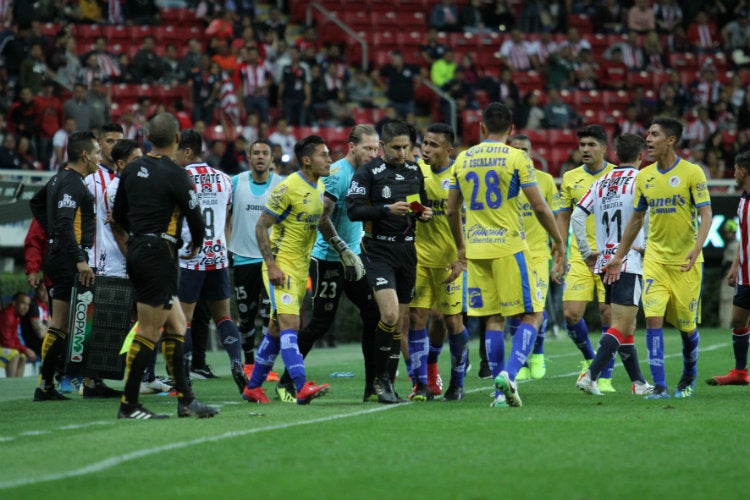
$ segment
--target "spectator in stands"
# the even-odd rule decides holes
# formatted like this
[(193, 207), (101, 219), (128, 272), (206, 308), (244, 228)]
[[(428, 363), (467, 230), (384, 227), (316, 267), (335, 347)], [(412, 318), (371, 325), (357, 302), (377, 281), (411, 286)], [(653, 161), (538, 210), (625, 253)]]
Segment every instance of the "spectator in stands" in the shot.
[(201, 59), (203, 55), (203, 49), (201, 41), (196, 38), (191, 38), (188, 43), (188, 51), (182, 59), (180, 63), (180, 70), (188, 77), (195, 72), (199, 72), (201, 67)]
[(605, 57), (611, 57), (614, 50), (618, 47), (622, 52), (622, 60), (629, 70), (634, 71), (639, 71), (644, 67), (645, 63), (644, 53), (639, 43), (639, 36), (634, 32), (631, 31), (627, 33), (625, 40), (613, 44), (605, 53)]
[(521, 101), (520, 92), (518, 86), (513, 80), (513, 74), (509, 67), (504, 67), (500, 72), (498, 85), (496, 86), (496, 90), (490, 96), (491, 100), (505, 103), (507, 105), (513, 110), (519, 109)]
[(354, 69), (354, 78), (351, 79), (346, 86), (347, 100), (352, 102), (362, 108), (374, 108), (375, 105), (373, 101), (375, 96), (374, 86), (372, 80), (365, 70), (358, 69)]
[(539, 65), (534, 52), (534, 44), (526, 40), (519, 29), (513, 29), (510, 34), (510, 38), (506, 39), (502, 44), (500, 48), (499, 54), (505, 65), (510, 67), (514, 71), (525, 72), (535, 68)]
[(75, 83), (72, 97), (65, 101), (63, 108), (64, 114), (66, 118), (74, 118), (77, 127), (75, 131), (89, 131), (91, 128), (91, 124), (94, 117), (94, 109), (87, 99), (87, 91), (85, 86), (81, 83)]
[(692, 47), (696, 52), (703, 53), (707, 52), (711, 53), (721, 49), (721, 37), (715, 23), (711, 22), (706, 12), (701, 11), (696, 16), (695, 21), (689, 24), (687, 31), (687, 37)]
[(584, 49), (579, 52), (578, 57), (574, 65), (575, 78), (576, 82), (576, 87), (581, 90), (595, 90), (598, 86), (598, 80), (600, 72), (600, 67), (598, 63), (593, 57), (590, 49)]
[(242, 59), (234, 73), (234, 82), (238, 100), (241, 106), (241, 115), (258, 113), (261, 121), (268, 121), (270, 104), (269, 99), (269, 88), (273, 78), (270, 67), (260, 56), (257, 46), (243, 47), (240, 51)]
[(516, 127), (521, 130), (541, 130), (544, 128), (545, 120), (544, 108), (540, 105), (540, 97), (541, 93), (537, 89), (527, 93), (523, 98), (521, 106), (519, 108), (518, 113), (514, 113), (514, 117), (516, 121)]
[(397, 117), (409, 121), (414, 116), (414, 102), (415, 92), (414, 87), (415, 79), (418, 75), (418, 69), (411, 65), (405, 64), (402, 56), (399, 51), (392, 51), (390, 54), (390, 63), (380, 68), (379, 74), (381, 86), (385, 87), (389, 105), (393, 106), (397, 112)]
[(205, 162), (210, 166), (214, 168), (220, 168), (220, 164), (221, 160), (226, 152), (227, 148), (226, 140), (221, 139), (217, 139), (209, 142), (209, 147), (207, 153), (205, 157)]
[(18, 138), (18, 143), (16, 149), (16, 153), (17, 153), (21, 163), (21, 169), (26, 170), (43, 170), (42, 162), (38, 161), (32, 148), (30, 139), (26, 137), (22, 136)]
[(55, 133), (62, 125), (64, 118), (61, 102), (58, 97), (54, 95), (55, 83), (49, 79), (44, 79), (42, 86), (42, 90), (40, 94), (34, 97), (35, 113), (38, 121), (36, 126), (37, 132), (35, 139), (34, 149), (39, 160), (41, 160), (45, 168), (49, 168), (49, 159), (52, 153), (52, 139)]
[(548, 31), (544, 31), (540, 34), (538, 39), (531, 42), (530, 53), (534, 54), (539, 68), (543, 68), (548, 62), (550, 56), (556, 53), (559, 49), (557, 42), (552, 37), (551, 33)]
[(502, 31), (506, 31), (513, 28), (516, 24), (516, 19), (514, 6), (510, 4), (510, 0), (495, 0), (494, 2), (490, 1), (485, 3), (485, 13), (484, 18), (488, 27), (493, 31), (497, 30)]
[(52, 141), (52, 153), (49, 164), (49, 169), (56, 172), (63, 163), (67, 161), (67, 141), (69, 136), (76, 131), (76, 123), (74, 118), (70, 117), (67, 117), (64, 122), (62, 128), (55, 132)]
[(677, 93), (674, 87), (675, 86), (667, 85), (660, 94), (660, 97), (658, 98), (655, 112), (655, 116), (660, 117), (669, 117), (678, 119), (682, 119), (685, 107), (677, 99)]
[(213, 45), (214, 53), (211, 57), (212, 61), (218, 64), (222, 71), (226, 72), (229, 74), (233, 74), (238, 64), (236, 56), (231, 53), (227, 40), (221, 39), (213, 39)]
[(330, 116), (328, 102), (330, 95), (327, 87), (325, 78), (321, 71), (320, 65), (315, 64), (310, 69), (311, 78), (310, 85), (311, 105), (308, 111), (308, 115), (312, 124), (317, 127), (322, 120), (327, 120)]
[(255, 32), (252, 26), (244, 26), (241, 33), (240, 37), (233, 39), (230, 46), (232, 54), (238, 55), (241, 47), (250, 47), (252, 46), (257, 48), (258, 44)]
[(725, 92), (723, 92), (718, 102), (714, 104), (710, 112), (717, 124), (717, 129), (720, 131), (726, 131), (735, 132), (737, 129), (737, 122), (736, 115), (731, 108), (729, 102), (729, 95)]
[(287, 25), (281, 13), (280, 9), (276, 6), (272, 6), (269, 10), (268, 15), (261, 23), (264, 31), (273, 31), (280, 40), (286, 37), (286, 31)]
[(302, 64), (298, 47), (293, 46), (289, 48), (289, 53), (291, 60), (290, 64), (283, 69), (279, 84), (278, 97), (278, 107), (282, 110), (284, 118), (291, 124), (296, 126), (300, 125), (304, 126), (307, 125), (307, 115), (311, 100), (310, 76), (308, 67)]
[(557, 33), (564, 29), (567, 25), (567, 2), (562, 0), (546, 0), (543, 5), (541, 14), (542, 32), (553, 32)]
[(696, 109), (696, 118), (689, 122), (686, 133), (684, 138), (687, 143), (687, 147), (693, 147), (698, 144), (703, 144), (707, 139), (716, 129), (716, 123), (710, 119), (708, 107), (704, 105), (699, 105)]
[(669, 34), (673, 32), (677, 26), (682, 23), (683, 13), (679, 3), (675, 0), (657, 0), (656, 4), (653, 7), (657, 32), (663, 34)]
[(722, 91), (723, 86), (716, 76), (716, 67), (708, 65), (701, 68), (698, 79), (694, 80), (689, 87), (691, 103), (706, 106), (710, 106), (714, 104), (718, 101)]
[(613, 140), (623, 134), (628, 133), (635, 134), (643, 137), (647, 134), (647, 130), (638, 119), (638, 108), (634, 103), (630, 103), (626, 107), (624, 112), (622, 118), (617, 121), (613, 135)]
[(627, 77), (629, 69), (622, 59), (622, 48), (616, 47), (611, 51), (609, 59), (604, 59), (599, 69), (598, 80), (598, 87), (602, 89), (621, 90), (627, 88)]
[(185, 81), (187, 73), (183, 72), (181, 61), (179, 59), (176, 45), (170, 42), (166, 47), (165, 55), (162, 59), (163, 66), (164, 66), (162, 75), (159, 82), (168, 86), (177, 85)]
[(565, 46), (569, 47), (570, 53), (573, 57), (577, 57), (578, 53), (583, 49), (591, 50), (591, 43), (585, 38), (581, 37), (577, 28), (569, 28), (565, 39), (560, 44), (561, 48)]
[(134, 57), (132, 65), (132, 69), (137, 79), (142, 82), (147, 83), (152, 83), (157, 81), (163, 76), (165, 68), (162, 59), (154, 52), (154, 40), (152, 36), (144, 36), (141, 47)]
[(41, 353), (42, 341), (47, 331), (50, 317), (49, 308), (49, 298), (46, 286), (42, 281), (34, 288), (34, 294), (31, 300), (28, 313), (22, 317), (21, 328), (21, 334), (24, 345), (25, 345), (36, 353)]
[(435, 61), (431, 66), (430, 75), (432, 83), (439, 87), (441, 87), (453, 78), (457, 65), (455, 59), (455, 53), (452, 48), (447, 48), (442, 57)]
[(518, 22), (518, 29), (524, 33), (537, 33), (542, 31), (542, 22), (543, 2), (540, 0), (531, 0), (523, 2)]
[(9, 133), (4, 136), (2, 143), (0, 146), (0, 169), (22, 169), (22, 161), (17, 151), (17, 144), (16, 135)]
[(96, 0), (78, 0), (78, 9), (72, 12), (76, 20), (83, 23), (104, 23), (103, 12), (100, 3)]
[(137, 25), (160, 25), (160, 14), (155, 2), (155, 0), (125, 0), (124, 16), (129, 23)]
[(487, 31), (486, 24), (484, 20), (484, 15), (483, 11), (482, 0), (471, 0), (463, 6), (460, 12), (460, 22), (462, 29), (465, 33), (478, 33)]
[[(445, 84), (442, 88), (449, 96), (454, 99), (456, 106), (457, 128), (456, 135), (459, 137), (462, 131), (460, 118), (464, 109), (478, 109), (477, 103), (474, 97), (472, 86), (467, 83), (465, 79), (465, 73), (461, 71), (457, 71), (452, 79)], [(440, 103), (441, 109), (441, 115), (446, 123), (451, 123), (451, 111), (447, 100), (441, 99)]]
[(628, 31), (639, 34), (643, 34), (656, 28), (656, 24), (654, 12), (649, 3), (649, 0), (635, 0), (635, 4), (628, 10), (627, 19), (627, 23)]
[(6, 377), (22, 377), (25, 370), (25, 362), (27, 358), (31, 361), (36, 361), (36, 355), (34, 351), (26, 347), (21, 341), (18, 335), (22, 318), (28, 313), (29, 307), (31, 300), (28, 295), (22, 292), (18, 292), (13, 297), (11, 304), (0, 311), (0, 346), (0, 350), (3, 354), (2, 359), (6, 373)]
[(116, 56), (108, 50), (107, 42), (104, 37), (100, 37), (95, 40), (94, 50), (84, 55), (83, 59), (85, 62), (90, 54), (95, 54), (97, 58), (97, 65), (103, 74), (103, 81), (109, 81), (118, 80), (121, 76), (121, 67), (117, 56)]
[(556, 129), (570, 129), (577, 128), (580, 121), (576, 112), (573, 108), (563, 101), (558, 90), (554, 88), (549, 88), (547, 94), (547, 102), (544, 106), (544, 112), (547, 128)]
[(579, 148), (576, 147), (571, 150), (568, 159), (565, 160), (560, 167), (560, 177), (566, 172), (582, 165), (582, 154)]
[(668, 67), (668, 63), (663, 46), (656, 32), (651, 30), (644, 38), (642, 48), (644, 63), (642, 69), (651, 73), (665, 71)]
[(33, 94), (30, 88), (26, 87), (22, 87), (17, 100), (13, 102), (8, 113), (7, 123), (9, 132), (32, 138), (37, 134), (37, 124), (39, 121), (33, 100)]
[(34, 95), (38, 94), (42, 87), (42, 81), (49, 77), (48, 70), (42, 47), (40, 43), (33, 43), (30, 52), (21, 64), (18, 81), (20, 87), (29, 87)]
[(682, 24), (678, 24), (674, 29), (667, 37), (668, 53), (686, 53), (692, 51), (692, 47), (687, 35), (685, 28)]
[(80, 60), (76, 53), (76, 40), (72, 37), (68, 37), (65, 42), (65, 52), (64, 54), (65, 62), (62, 66), (58, 68), (55, 77), (56, 80), (60, 85), (69, 90), (73, 88), (73, 84), (77, 81), (82, 68)]
[(106, 123), (110, 122), (111, 89), (108, 85), (106, 88), (101, 79), (94, 79), (87, 94), (87, 99), (93, 108), (93, 112), (90, 127), (94, 129), (100, 129)]
[(433, 26), (429, 26), (427, 31), (425, 44), (419, 46), (419, 51), (424, 62), (428, 67), (443, 55), (446, 49), (445, 45), (439, 41), (438, 29)]
[(723, 47), (725, 51), (732, 53), (732, 58), (738, 57), (733, 52), (738, 51), (747, 58), (747, 52), (750, 47), (750, 27), (749, 16), (750, 14), (748, 10), (741, 10), (736, 18), (731, 21), (722, 28), (721, 33), (723, 41)]
[(102, 70), (99, 65), (99, 58), (93, 53), (87, 56), (84, 62), (84, 65), (79, 76), (78, 81), (82, 82), (89, 89), (94, 79), (109, 81), (108, 77)]
[(599, 34), (619, 34), (625, 32), (625, 10), (620, 4), (619, 0), (606, 0), (599, 4), (591, 18), (591, 22), (595, 32)]
[(560, 46), (559, 50), (550, 56), (545, 67), (546, 79), (546, 84), (551, 87), (562, 89), (572, 86), (574, 79), (574, 67), (575, 61), (570, 49), (569, 45), (565, 44)]
[(256, 113), (251, 113), (246, 116), (246, 122), (242, 129), (241, 136), (243, 137), (251, 144), (255, 143), (258, 139), (258, 117)]
[(294, 146), (297, 141), (297, 139), (289, 127), (287, 120), (280, 117), (276, 124), (276, 130), (269, 136), (269, 140), (272, 144), (276, 144), (280, 146), (282, 151), (282, 158), (286, 157), (290, 158), (284, 161), (290, 161), (294, 156)]
[(712, 132), (706, 140), (704, 144), (707, 156), (706, 161), (710, 164), (708, 156), (710, 152), (715, 156), (718, 162), (722, 164), (722, 168), (725, 168), (728, 163), (730, 155), (729, 149), (725, 143), (722, 131), (717, 129), (716, 131)]
[(736, 113), (743, 103), (747, 91), (745, 87), (742, 83), (742, 77), (738, 72), (734, 72), (728, 84), (725, 86), (724, 91), (729, 97), (729, 102), (731, 110)]
[(450, 0), (440, 0), (440, 2), (434, 6), (430, 13), (429, 20), (429, 24), (441, 31), (454, 32), (461, 31), (461, 25), (458, 14), (458, 9), (454, 2)]
[(737, 122), (738, 130), (746, 130), (750, 129), (750, 92), (746, 92), (744, 96), (742, 105), (739, 108), (737, 112)]

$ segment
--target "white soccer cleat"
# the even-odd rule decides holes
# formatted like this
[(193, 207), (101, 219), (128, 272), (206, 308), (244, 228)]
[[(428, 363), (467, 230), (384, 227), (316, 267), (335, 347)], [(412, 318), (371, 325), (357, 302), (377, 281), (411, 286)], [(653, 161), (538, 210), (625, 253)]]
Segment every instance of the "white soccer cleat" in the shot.
[(591, 379), (588, 370), (581, 374), (578, 379), (576, 383), (576, 387), (583, 392), (587, 393), (592, 395), (601, 396), (602, 394), (599, 389), (596, 381)]
[(517, 384), (515, 381), (511, 381), (507, 372), (504, 370), (494, 379), (495, 387), (505, 395), (507, 404), (512, 407), (522, 407), (522, 401), (518, 392)]
[(647, 395), (652, 394), (654, 390), (654, 386), (650, 385), (649, 383), (637, 381), (631, 384), (631, 391), (633, 395)]
[(141, 394), (153, 394), (165, 392), (170, 392), (173, 387), (165, 383), (157, 378), (152, 381), (148, 382), (141, 382), (140, 391)]

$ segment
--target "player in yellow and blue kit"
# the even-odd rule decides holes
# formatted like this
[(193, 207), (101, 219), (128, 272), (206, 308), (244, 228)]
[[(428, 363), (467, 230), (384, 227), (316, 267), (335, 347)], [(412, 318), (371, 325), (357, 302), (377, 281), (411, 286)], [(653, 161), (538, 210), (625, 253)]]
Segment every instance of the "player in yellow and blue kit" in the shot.
[(680, 142), (683, 126), (677, 119), (657, 117), (649, 128), (646, 140), (648, 153), (657, 161), (643, 169), (636, 176), (635, 210), (624, 230), (618, 251), (606, 267), (606, 282), (613, 282), (619, 279), (623, 260), (642, 226), (647, 210), (649, 214), (649, 228), (643, 266), (644, 289), (642, 299), (647, 326), (646, 334), (649, 364), (655, 387), (649, 399), (669, 398), (664, 366), (663, 329), (664, 318), (681, 332), (683, 347), (683, 373), (674, 393), (674, 397), (685, 398), (693, 395), (697, 370), (699, 335), (697, 325), (699, 321), (703, 266), (702, 249), (711, 227), (712, 213), (706, 177), (700, 167), (677, 156), (675, 146)]
[[(569, 268), (566, 274), (563, 292), (563, 311), (569, 336), (583, 354), (582, 373), (586, 371), (595, 355), (589, 336), (588, 327), (583, 317), (587, 304), (596, 296), (602, 321), (601, 329), (604, 333), (610, 326), (610, 307), (605, 304), (604, 289), (600, 276), (593, 273), (581, 256), (575, 238), (571, 238), (569, 261)], [(571, 215), (578, 202), (594, 182), (611, 171), (614, 166), (605, 160), (607, 149), (607, 132), (599, 125), (589, 125), (578, 130), (579, 146), (583, 164), (579, 167), (564, 173), (560, 193), (560, 208), (556, 216), (560, 230), (564, 237), (568, 238)], [(611, 383), (612, 370), (614, 366), (613, 359), (601, 373), (599, 380), (599, 388), (601, 392), (614, 392)], [(595, 228), (593, 219), (588, 219), (587, 226), (588, 242), (593, 251), (596, 251)]]
[[(296, 143), (295, 150), (300, 169), (277, 185), (269, 197), (265, 209), (256, 226), (256, 235), (263, 260), (263, 278), (271, 303), (271, 322), (257, 353), (253, 372), (242, 397), (250, 402), (266, 403), (270, 402), (261, 387), (279, 352), (295, 385), (298, 404), (306, 404), (328, 391), (328, 384), (317, 385), (306, 378), (303, 358), (298, 348), (297, 335), (300, 324), (300, 307), (304, 296), (311, 253), (319, 227), (329, 242), (338, 237), (328, 218), (323, 219), (325, 186), (320, 178), (329, 175), (331, 162), (329, 150), (321, 137), (312, 135)], [(272, 227), (269, 239), (268, 227)]]
[[(524, 226), (524, 231), (535, 271), (537, 275), (537, 284), (541, 288), (545, 304), (549, 287), (549, 273), (551, 257), (549, 242), (549, 236), (534, 215), (530, 204), (525, 195), (521, 194), (519, 198), (519, 203)], [(542, 379), (546, 373), (544, 354), (544, 342), (548, 320), (547, 312), (545, 309), (542, 323), (537, 336), (532, 353), (529, 357), (527, 363), (518, 373), (516, 380), (535, 379)], [(540, 190), (547, 203), (555, 214), (559, 209), (560, 197), (553, 176), (536, 168), (535, 172)], [(532, 160), (532, 145), (529, 137), (521, 133), (512, 138), (510, 145), (525, 152)], [(506, 331), (512, 335), (517, 327), (517, 319), (506, 321)]]
[(428, 366), (435, 370), (443, 339), (428, 339), (427, 324), (431, 308), (436, 307), (448, 328), (451, 359), (451, 377), (449, 386), (444, 395), (444, 401), (461, 400), (464, 396), (464, 378), (468, 353), (469, 336), (462, 319), (463, 301), (463, 272), (450, 282), (452, 266), (458, 266), (456, 252), (447, 218), (446, 207), (452, 175), (452, 160), (450, 155), (453, 151), (454, 133), (450, 126), (440, 123), (428, 126), (423, 142), (423, 160), (418, 163), (425, 179), (426, 203), (434, 211), (432, 224), (419, 224), (416, 229), (417, 270), (416, 274), (415, 295), (410, 304), (409, 356), (413, 370), (414, 392), (420, 391), (429, 399), (441, 393), (439, 388), (432, 388), (428, 382)]
[[(535, 275), (519, 212), (518, 195), (523, 191), (538, 219), (555, 241), (553, 276), (557, 281), (565, 265), (565, 246), (551, 210), (540, 192), (531, 160), (521, 151), (505, 144), (512, 122), (511, 110), (504, 103), (492, 102), (483, 111), (480, 129), (485, 141), (461, 153), (454, 163), (454, 179), (448, 199), (448, 217), (459, 260), (468, 263), (468, 316), (487, 316), (486, 342), (488, 358), (498, 392), (492, 406), (522, 406), (515, 377), (530, 353), (543, 317), (544, 300)], [(504, 343), (503, 330), (504, 317), (520, 316), (521, 321), (513, 338), (512, 353), (506, 368), (498, 373), (499, 359), (499, 345)], [(464, 199), (466, 206), (466, 226), (462, 229), (461, 210)]]

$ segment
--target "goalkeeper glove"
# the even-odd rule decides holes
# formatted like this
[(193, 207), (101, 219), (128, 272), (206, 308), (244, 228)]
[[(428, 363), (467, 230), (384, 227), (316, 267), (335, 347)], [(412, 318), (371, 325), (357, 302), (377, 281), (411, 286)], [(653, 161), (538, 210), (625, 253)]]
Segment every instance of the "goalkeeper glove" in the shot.
[(336, 236), (329, 241), (330, 244), (339, 255), (344, 268), (344, 278), (348, 281), (359, 281), (365, 274), (365, 270), (363, 265), (359, 256), (354, 253), (340, 237)]

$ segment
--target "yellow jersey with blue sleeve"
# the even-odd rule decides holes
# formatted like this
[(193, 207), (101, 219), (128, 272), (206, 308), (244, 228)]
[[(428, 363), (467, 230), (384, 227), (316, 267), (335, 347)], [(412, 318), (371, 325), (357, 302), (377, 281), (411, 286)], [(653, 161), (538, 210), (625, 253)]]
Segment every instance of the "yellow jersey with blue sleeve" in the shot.
[(452, 165), (436, 172), (427, 164), (420, 160), (418, 164), (424, 178), (426, 195), (425, 205), (430, 207), (433, 211), (433, 216), (429, 223), (417, 223), (415, 244), (416, 248), (418, 265), (422, 266), (443, 268), (457, 259), (457, 254), (447, 218), (447, 201), (449, 189), (452, 181)]
[(524, 187), (537, 184), (536, 172), (531, 161), (523, 151), (496, 141), (485, 141), (459, 154), (454, 163), (451, 188), (460, 190), (466, 209), (466, 223), (465, 227), (466, 255), (467, 259), (493, 259), (514, 254), (527, 248), (521, 218), (518, 197)]
[(325, 185), (320, 179), (314, 184), (297, 172), (290, 175), (276, 186), (270, 195), (264, 209), (278, 220), (272, 226), (270, 238), (272, 251), (278, 266), (284, 271), (307, 275), (311, 253), (317, 234), (318, 224), (324, 209), (323, 197), (325, 192)]
[[(572, 212), (579, 201), (586, 193), (594, 182), (612, 170), (615, 166), (605, 161), (603, 167), (595, 172), (591, 172), (583, 165), (567, 172), (563, 176), (560, 192), (560, 201), (559, 210)], [(596, 251), (596, 244), (595, 237), (596, 231), (594, 218), (588, 217), (586, 223), (586, 232), (589, 245), (592, 251)], [(579, 261), (583, 262), (576, 239), (573, 237), (570, 244), (569, 261)], [(569, 235), (563, 235), (564, 238)]]
[[(654, 163), (641, 170), (636, 177), (636, 189), (634, 207), (636, 211), (649, 211), (649, 228), (647, 240), (647, 249), (644, 260), (663, 264), (678, 265), (684, 264), (687, 254), (694, 248), (698, 232), (698, 217), (697, 208), (711, 203), (705, 175), (702, 169), (697, 165), (678, 157), (674, 164), (664, 170), (660, 169), (658, 164)], [(695, 262), (703, 262), (702, 251)]]
[[(519, 196), (519, 203), (522, 216), (526, 240), (533, 260), (542, 259), (550, 260), (551, 254), (549, 243), (549, 235), (537, 218), (525, 194), (522, 191)], [(553, 177), (549, 174), (543, 171), (535, 170), (538, 186), (543, 196), (553, 213), (559, 212), (560, 196)]]

